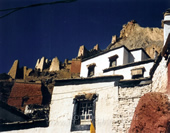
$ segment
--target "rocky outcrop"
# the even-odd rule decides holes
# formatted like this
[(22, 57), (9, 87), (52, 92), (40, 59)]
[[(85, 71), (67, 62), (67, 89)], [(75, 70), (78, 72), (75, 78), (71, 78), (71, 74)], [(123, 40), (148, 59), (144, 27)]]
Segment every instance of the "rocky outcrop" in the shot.
[(148, 93), (141, 97), (136, 108), (132, 121), (131, 126), (129, 130), (129, 133), (151, 133), (169, 133), (170, 131), (170, 103), (167, 96), (162, 93), (158, 92), (151, 92), (153, 93)]
[(145, 28), (140, 26), (136, 21), (133, 20), (127, 23), (128, 24), (123, 25), (123, 29), (120, 32), (120, 37), (116, 39), (116, 41), (115, 42), (115, 37), (113, 38), (111, 43), (107, 48), (107, 49), (111, 49), (116, 47), (124, 45), (129, 49), (132, 50), (130, 49), (140, 48), (144, 48), (149, 55), (153, 58), (155, 57), (155, 52), (156, 52), (160, 53), (163, 43), (163, 29), (155, 28), (151, 28), (147, 27)]

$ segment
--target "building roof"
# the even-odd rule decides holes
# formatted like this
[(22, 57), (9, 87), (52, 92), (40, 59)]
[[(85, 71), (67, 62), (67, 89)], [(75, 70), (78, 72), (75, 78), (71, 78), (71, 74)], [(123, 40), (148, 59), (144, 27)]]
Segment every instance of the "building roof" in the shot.
[(92, 77), (84, 78), (70, 79), (56, 80), (55, 81), (55, 86), (70, 85), (75, 85), (82, 84), (93, 83), (104, 82), (119, 81), (121, 79), (123, 79), (123, 76), (121, 75), (113, 75), (109, 76), (104, 76)]
[[(41, 117), (37, 117), (36, 119), (30, 116), (24, 114), (16, 108), (8, 105), (7, 104), (0, 101), (0, 131), (5, 131), (16, 130), (32, 128), (39, 127), (47, 127), (48, 125), (48, 118), (46, 117), (42, 117), (42, 115), (45, 115), (41, 113)], [(35, 115), (37, 116), (37, 114), (32, 114)]]
[(89, 59), (102, 55), (111, 51), (113, 51), (117, 49), (124, 48), (129, 52), (133, 51), (142, 50), (147, 56), (147, 57), (151, 58), (150, 57), (145, 51), (143, 48), (139, 48), (130, 50), (124, 45), (122, 45), (122, 46), (111, 49), (107, 49), (100, 52), (96, 54), (83, 59), (82, 58), (82, 62), (83, 62)]
[(96, 54), (83, 59), (82, 58), (82, 62), (92, 58), (96, 57), (100, 55), (102, 55), (109, 52), (123, 47), (124, 48), (128, 51), (130, 50), (124, 45), (122, 45), (122, 46), (114, 48), (115, 49), (104, 50)]
[[(0, 110), (0, 114), (2, 114), (3, 114), (2, 111), (6, 110), (8, 110), (4, 112), (10, 111), (8, 112), (12, 113), (14, 116), (18, 116), (22, 118), (24, 120), (26, 120), (31, 119), (29, 117), (24, 114), (16, 108), (12, 106), (10, 106), (7, 104), (1, 101), (0, 102), (0, 107), (4, 110)], [(6, 117), (4, 116), (2, 116), (0, 115), (1, 116), (0, 120), (1, 119), (4, 119), (1, 117)], [(15, 119), (16, 117), (13, 118)], [(8, 121), (8, 120), (7, 119), (7, 121)], [(11, 121), (11, 120), (10, 119), (10, 121)]]

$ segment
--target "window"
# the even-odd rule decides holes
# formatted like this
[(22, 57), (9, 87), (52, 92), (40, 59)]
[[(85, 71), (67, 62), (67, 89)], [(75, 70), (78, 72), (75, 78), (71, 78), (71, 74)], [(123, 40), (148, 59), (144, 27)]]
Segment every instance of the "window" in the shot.
[(143, 78), (144, 76), (145, 68), (143, 67), (139, 67), (137, 68), (133, 68), (131, 71), (132, 79)]
[(91, 121), (93, 121), (94, 124), (95, 122), (95, 108), (97, 97), (97, 95), (95, 94), (90, 93), (88, 94), (79, 95), (75, 96), (75, 97), (73, 101), (74, 105), (73, 114), (72, 122), (71, 131), (75, 131), (90, 130)]
[(94, 72), (96, 64), (94, 63), (91, 64), (87, 66), (88, 68), (88, 77), (92, 77), (93, 76), (95, 71)]
[(109, 57), (109, 63), (110, 61), (109, 67), (113, 67), (117, 66), (117, 61), (118, 55), (114, 55), (114, 56)]

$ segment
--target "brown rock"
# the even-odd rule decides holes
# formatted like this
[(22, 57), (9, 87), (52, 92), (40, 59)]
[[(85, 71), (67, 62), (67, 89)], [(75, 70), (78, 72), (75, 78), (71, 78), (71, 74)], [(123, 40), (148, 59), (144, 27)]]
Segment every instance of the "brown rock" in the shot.
[(159, 52), (158, 53), (158, 55), (161, 51), (163, 44), (163, 29), (157, 28), (142, 27), (133, 20), (124, 25), (123, 26), (122, 30), (120, 32), (120, 36), (117, 40), (116, 42), (110, 44), (107, 48), (107, 49), (111, 49), (124, 45), (129, 49), (131, 50), (132, 49), (141, 48), (145, 49), (148, 55), (152, 58), (156, 57), (155, 56), (155, 51)]
[(141, 98), (139, 101), (134, 114), (130, 129), (129, 128), (129, 133), (169, 133), (170, 129), (170, 103), (167, 96), (161, 93), (157, 92), (151, 92), (153, 93), (148, 93), (141, 97)]

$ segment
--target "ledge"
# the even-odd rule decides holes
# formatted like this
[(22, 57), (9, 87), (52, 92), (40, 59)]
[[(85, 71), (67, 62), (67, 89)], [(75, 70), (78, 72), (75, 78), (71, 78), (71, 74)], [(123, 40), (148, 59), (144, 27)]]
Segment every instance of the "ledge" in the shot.
[(119, 80), (124, 78), (123, 77), (122, 75), (113, 75), (109, 76), (104, 76), (92, 77), (84, 78), (70, 79), (56, 80), (55, 81), (55, 86), (70, 85), (75, 85), (82, 84), (93, 83), (104, 82), (119, 81)]
[(38, 127), (48, 127), (48, 120), (44, 119), (39, 119), (37, 120), (33, 120), (27, 121), (17, 122), (5, 123), (1, 123), (0, 126), (0, 131), (6, 131), (17, 130), (26, 129)]
[(121, 88), (126, 87), (130, 87), (141, 86), (148, 85), (152, 83), (152, 81), (151, 77), (147, 77), (147, 78), (132, 79), (126, 80), (121, 80), (119, 81), (118, 86), (123, 87)]

